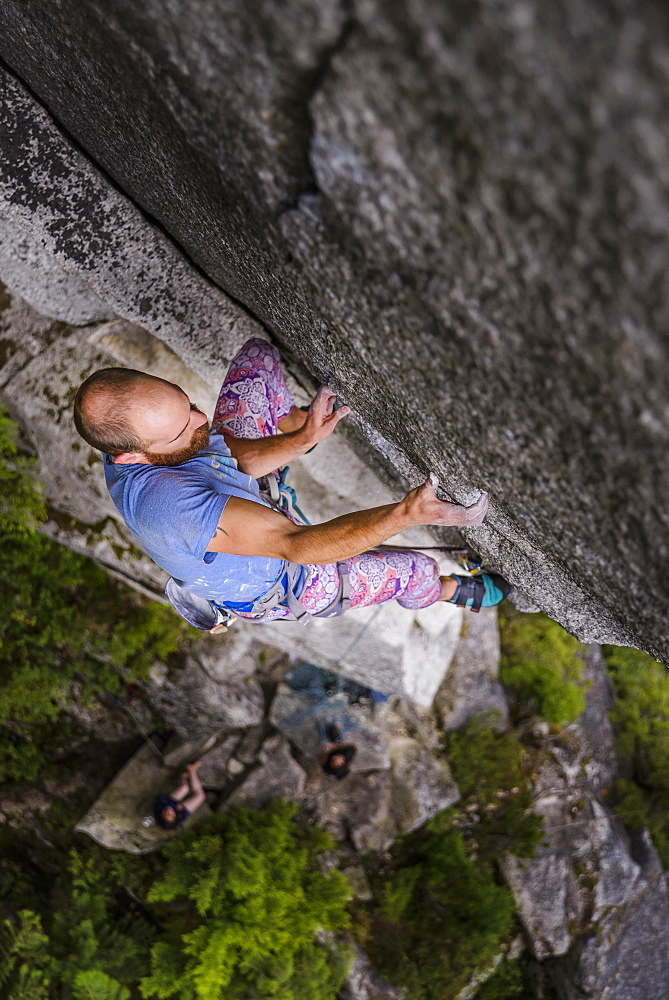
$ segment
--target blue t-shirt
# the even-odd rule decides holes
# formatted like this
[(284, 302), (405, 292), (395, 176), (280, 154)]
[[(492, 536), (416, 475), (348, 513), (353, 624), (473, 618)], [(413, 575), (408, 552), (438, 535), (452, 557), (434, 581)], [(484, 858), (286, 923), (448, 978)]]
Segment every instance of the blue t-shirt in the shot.
[(238, 604), (252, 601), (266, 593), (279, 577), (282, 567), (281, 559), (258, 556), (244, 556), (206, 552), (229, 496), (234, 496), (268, 506), (260, 495), (258, 484), (254, 478), (239, 471), (222, 436), (211, 433), (209, 446), (187, 462), (175, 467), (163, 467), (139, 464), (127, 465), (114, 464), (112, 457), (106, 454), (104, 465), (106, 481), (113, 501), (131, 532), (154, 561), (190, 591), (202, 597), (220, 604)]

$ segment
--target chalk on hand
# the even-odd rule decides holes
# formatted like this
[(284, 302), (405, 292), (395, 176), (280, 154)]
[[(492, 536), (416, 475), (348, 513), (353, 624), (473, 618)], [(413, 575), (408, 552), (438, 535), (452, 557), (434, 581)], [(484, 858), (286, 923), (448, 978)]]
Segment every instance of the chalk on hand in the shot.
[(430, 473), (428, 480), (429, 485), (435, 488), (439, 485), (439, 480), (438, 476), (434, 473)]

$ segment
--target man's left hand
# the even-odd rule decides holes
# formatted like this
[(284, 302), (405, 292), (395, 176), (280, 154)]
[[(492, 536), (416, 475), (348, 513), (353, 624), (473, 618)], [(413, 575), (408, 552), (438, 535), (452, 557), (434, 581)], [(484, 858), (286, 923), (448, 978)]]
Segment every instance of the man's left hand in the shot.
[(303, 427), (295, 433), (306, 439), (310, 447), (324, 440), (331, 435), (339, 421), (350, 413), (350, 407), (343, 405), (336, 407), (337, 396), (328, 386), (322, 386), (318, 391), (311, 404)]

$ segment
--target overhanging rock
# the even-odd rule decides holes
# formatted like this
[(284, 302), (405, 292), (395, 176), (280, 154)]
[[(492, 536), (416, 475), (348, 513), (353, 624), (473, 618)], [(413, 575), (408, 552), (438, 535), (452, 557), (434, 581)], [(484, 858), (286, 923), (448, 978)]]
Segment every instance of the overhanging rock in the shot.
[[(364, 425), (390, 443), (398, 468), (414, 482), (434, 468), (451, 497), (469, 503), (483, 487), (491, 493), (491, 515), (470, 541), (520, 589), (581, 638), (636, 644), (669, 661), (667, 558), (667, 361), (669, 186), (665, 169), (669, 108), (669, 32), (663, 7), (611, 6), (597, 0), (539, 6), (514, 2), (469, 7), (397, 0), (325, 5), (309, 0), (251, 6), (235, 0), (222, 9), (149, 0), (140, 7), (68, 0), (52, 5), (7, 0), (0, 14), (0, 54), (69, 134), (68, 142), (35, 102), (8, 79), (4, 196), (26, 231), (50, 241), (61, 262), (96, 274), (95, 294), (119, 316), (147, 322), (195, 367), (216, 349), (214, 312), (225, 316), (225, 328), (258, 320), (353, 406)], [(121, 192), (159, 225), (151, 228), (138, 212), (130, 233), (89, 225)], [(131, 310), (117, 276), (129, 256), (147, 263)], [(178, 273), (172, 296), (162, 274), (167, 258)], [(67, 201), (83, 173), (85, 198)]]

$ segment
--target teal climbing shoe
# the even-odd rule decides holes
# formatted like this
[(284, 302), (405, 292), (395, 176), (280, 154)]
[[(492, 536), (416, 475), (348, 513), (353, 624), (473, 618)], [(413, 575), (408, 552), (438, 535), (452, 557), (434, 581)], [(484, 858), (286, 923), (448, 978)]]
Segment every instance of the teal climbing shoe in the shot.
[(470, 607), (472, 611), (477, 612), (483, 607), (491, 607), (496, 605), (506, 598), (511, 589), (510, 585), (497, 574), (489, 573), (481, 573), (475, 576), (468, 576), (452, 574), (458, 585), (455, 595), (451, 599), (449, 603), (453, 603), (460, 607)]

